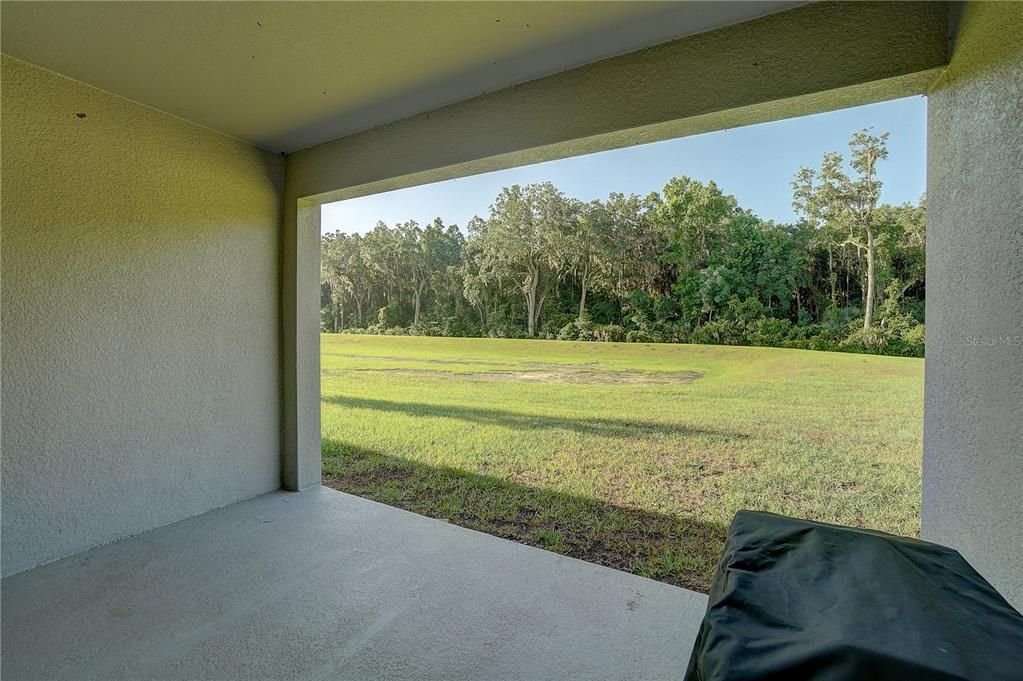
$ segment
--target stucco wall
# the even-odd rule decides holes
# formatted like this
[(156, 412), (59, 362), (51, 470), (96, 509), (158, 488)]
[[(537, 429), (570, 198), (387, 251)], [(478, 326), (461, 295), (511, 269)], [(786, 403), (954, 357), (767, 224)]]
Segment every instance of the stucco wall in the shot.
[(922, 528), (924, 538), (955, 547), (1019, 609), (1023, 606), (1023, 315), (1023, 3), (970, 2), (964, 8), (950, 66), (929, 95), (928, 165), (927, 330)]
[(7, 57), (2, 64), (2, 570), (5, 575), (93, 546), (277, 488), (280, 480), (279, 284), (278, 245), (282, 160), (233, 139)]

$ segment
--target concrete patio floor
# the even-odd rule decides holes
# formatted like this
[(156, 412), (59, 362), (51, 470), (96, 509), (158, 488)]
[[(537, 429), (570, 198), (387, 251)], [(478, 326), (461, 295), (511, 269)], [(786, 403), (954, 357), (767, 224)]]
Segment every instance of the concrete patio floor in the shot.
[(298, 493), (275, 492), (107, 545), (2, 580), (2, 678), (13, 681), (36, 679), (217, 679), (488, 679), (609, 679), (656, 680), (681, 678), (707, 601), (704, 595), (475, 532), (325, 488)]

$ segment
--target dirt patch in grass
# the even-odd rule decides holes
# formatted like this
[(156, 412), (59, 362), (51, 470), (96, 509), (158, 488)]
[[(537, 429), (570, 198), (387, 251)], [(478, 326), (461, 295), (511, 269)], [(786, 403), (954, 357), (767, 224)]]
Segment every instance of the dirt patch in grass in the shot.
[[(452, 365), (464, 365), (468, 364), (486, 366), (499, 366), (504, 367), (517, 366), (516, 362), (466, 358), (451, 359), (441, 358), (417, 358), (416, 361), (427, 364)], [(356, 357), (360, 360), (370, 360), (401, 363), (409, 361), (410, 357), (405, 357), (386, 355), (371, 355), (367, 354), (349, 355), (338, 353), (339, 356), (348, 357)]]
[(349, 371), (443, 378), (454, 378), (471, 381), (574, 384), (601, 385), (674, 385), (691, 383), (702, 377), (703, 373), (691, 371), (604, 370), (585, 365), (536, 364), (512, 370), (454, 372), (441, 370), (402, 368), (358, 368)]

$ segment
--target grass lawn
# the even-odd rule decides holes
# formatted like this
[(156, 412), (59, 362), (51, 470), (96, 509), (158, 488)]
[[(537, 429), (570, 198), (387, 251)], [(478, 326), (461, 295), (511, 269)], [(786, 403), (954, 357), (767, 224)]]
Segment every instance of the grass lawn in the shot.
[(705, 592), (731, 518), (742, 507), (914, 536), (919, 532), (922, 425), (923, 360), (767, 348), (337, 335), (321, 335), (323, 467), (325, 485), (488, 533)]

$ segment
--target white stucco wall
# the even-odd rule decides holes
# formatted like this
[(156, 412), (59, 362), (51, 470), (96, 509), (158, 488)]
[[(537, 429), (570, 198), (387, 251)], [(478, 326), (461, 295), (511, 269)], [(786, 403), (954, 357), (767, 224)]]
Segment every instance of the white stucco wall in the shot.
[(277, 488), (280, 480), (279, 284), (278, 253), (282, 160), (241, 142), (5, 56), (2, 68), (2, 517), (2, 571), (4, 576), (74, 552)]
[(922, 519), (922, 537), (956, 548), (1018, 608), (1023, 609), (1023, 3), (975, 2), (965, 4), (950, 66), (928, 96), (927, 338)]

